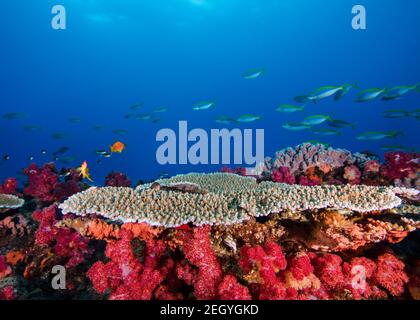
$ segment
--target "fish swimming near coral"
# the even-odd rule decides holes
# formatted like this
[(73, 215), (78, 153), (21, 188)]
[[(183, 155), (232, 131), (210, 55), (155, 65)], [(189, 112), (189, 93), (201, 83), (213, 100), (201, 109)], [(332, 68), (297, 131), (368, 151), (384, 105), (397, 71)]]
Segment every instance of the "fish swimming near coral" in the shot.
[(228, 116), (225, 116), (221, 115), (223, 116), (218, 116), (215, 121), (220, 124), (230, 124), (235, 122), (237, 121), (233, 118)]
[(140, 103), (130, 106), (130, 109), (133, 110), (137, 110), (143, 107), (143, 104), (141, 103)]
[(163, 113), (168, 111), (169, 110), (168, 107), (162, 106), (163, 107), (158, 107), (153, 110), (154, 113)]
[(299, 111), (303, 111), (305, 107), (303, 106), (297, 106), (288, 104), (284, 104), (279, 106), (275, 109), (275, 111), (280, 112), (287, 113), (291, 113)]
[(242, 74), (242, 76), (243, 78), (249, 80), (258, 78), (265, 73), (265, 70), (263, 69), (252, 69)]
[(336, 129), (320, 128), (317, 129), (313, 128), (312, 127), (312, 132), (318, 135), (329, 136), (334, 136), (341, 135), (341, 131)]
[(332, 119), (330, 116), (326, 115), (313, 115), (305, 118), (302, 122), (302, 124), (309, 126), (318, 125), (323, 123), (327, 121), (332, 121)]
[(248, 114), (244, 114), (235, 119), (236, 122), (243, 123), (247, 123), (254, 122), (261, 119), (262, 117), (259, 115)]
[(392, 138), (393, 139), (398, 137), (399, 136), (403, 135), (403, 133), (398, 131), (390, 131), (386, 132), (367, 132), (360, 134), (355, 138), (358, 140), (380, 140), (388, 138)]
[(92, 182), (93, 182), (92, 178), (91, 177), (88, 166), (87, 161), (83, 161), (83, 162), (79, 168), (77, 168), (77, 170), (80, 176), (84, 179), (86, 179)]
[(3, 114), (2, 118), (6, 120), (14, 120), (21, 119), (26, 117), (26, 115), (25, 113), (15, 112), (9, 112), (11, 113), (7, 113)]
[(124, 135), (128, 134), (128, 130), (122, 129), (115, 129), (117, 130), (113, 130), (113, 133), (117, 135)]
[(386, 118), (393, 119), (405, 118), (410, 116), (410, 112), (406, 110), (400, 109), (395, 109), (393, 110), (386, 110), (383, 112), (383, 116)]
[(356, 102), (367, 102), (372, 101), (384, 94), (386, 91), (386, 89), (384, 88), (372, 88), (364, 90), (357, 95)]
[(215, 102), (213, 101), (202, 101), (197, 103), (193, 106), (193, 110), (197, 111), (206, 110), (207, 110), (215, 106)]
[(115, 143), (110, 146), (110, 152), (113, 153), (122, 153), (126, 146), (123, 142), (119, 141), (116, 141)]
[(357, 128), (356, 127), (356, 123), (351, 123), (347, 121), (335, 119), (333, 119), (327, 122), (328, 126), (335, 128), (341, 128), (350, 127), (353, 129)]
[(283, 125), (281, 126), (285, 129), (291, 131), (300, 131), (310, 129), (311, 127), (300, 122), (290, 122)]

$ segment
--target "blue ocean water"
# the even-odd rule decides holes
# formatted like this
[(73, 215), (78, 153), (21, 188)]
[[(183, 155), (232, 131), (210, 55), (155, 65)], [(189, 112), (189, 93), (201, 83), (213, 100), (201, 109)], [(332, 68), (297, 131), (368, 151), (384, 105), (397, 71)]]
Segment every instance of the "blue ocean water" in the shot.
[[(363, 0), (358, 2), (342, 0), (121, 0), (1, 0), (0, 8), (0, 113), (21, 112), (26, 117), (12, 120), (0, 119), (0, 179), (12, 176), (32, 162), (42, 164), (53, 160), (52, 153), (64, 145), (70, 149), (62, 158), (75, 158), (68, 165), (56, 160), (58, 166), (78, 166), (87, 159), (95, 183), (102, 184), (104, 176), (112, 170), (125, 172), (132, 180), (156, 178), (162, 171), (171, 174), (194, 171), (215, 171), (223, 166), (159, 165), (155, 157), (157, 147), (156, 132), (163, 128), (178, 129), (178, 121), (187, 119), (189, 128), (223, 128), (214, 119), (221, 115), (238, 116), (249, 113), (262, 115), (262, 120), (251, 123), (227, 127), (265, 129), (265, 155), (272, 155), (279, 149), (315, 139), (354, 151), (370, 150), (382, 155), (380, 145), (402, 145), (418, 149), (419, 123), (415, 118), (385, 119), (381, 113), (388, 109), (419, 109), (420, 94), (411, 92), (399, 100), (386, 102), (377, 100), (366, 103), (354, 103), (354, 91), (337, 102), (330, 98), (306, 106), (305, 111), (288, 114), (273, 111), (280, 104), (295, 104), (294, 97), (325, 85), (337, 85), (357, 81), (362, 88), (410, 85), (420, 82), (420, 2), (416, 0)], [(294, 132), (283, 129), (282, 124), (291, 121), (299, 121), (312, 114), (326, 114), (339, 119), (357, 123), (356, 129), (345, 128), (340, 136), (316, 136), (310, 131)], [(161, 105), (169, 108), (159, 123), (123, 118), (130, 111), (129, 107), (138, 103), (145, 105), (137, 113), (148, 112)], [(355, 135), (368, 131), (383, 131), (401, 130), (405, 136), (378, 141), (358, 141)], [(365, 5), (367, 12), (367, 29), (355, 31), (351, 26), (352, 8), (356, 4)], [(53, 30), (51, 8), (58, 3), (66, 8), (67, 30)], [(106, 149), (117, 140), (125, 142), (128, 148), (121, 154), (99, 160), (94, 150)], [(193, 111), (191, 106), (202, 100), (215, 100), (217, 105), (209, 110)], [(247, 80), (240, 75), (252, 68), (265, 68), (265, 73), (257, 79)], [(41, 126), (41, 131), (27, 132), (21, 128), (26, 125)], [(50, 136), (58, 132), (66, 133), (65, 139), (57, 140)], [(68, 122), (69, 117), (80, 117), (79, 123)], [(116, 135), (113, 130), (127, 130), (126, 135)], [(104, 125), (103, 130), (93, 130), (94, 125)], [(2, 160), (6, 154), (11, 159)]]

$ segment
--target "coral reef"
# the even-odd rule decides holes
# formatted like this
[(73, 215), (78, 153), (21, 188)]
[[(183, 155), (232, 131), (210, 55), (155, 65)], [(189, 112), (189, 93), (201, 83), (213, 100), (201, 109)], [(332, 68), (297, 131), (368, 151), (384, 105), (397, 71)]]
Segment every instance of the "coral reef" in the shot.
[[(418, 154), (392, 153), (387, 155), (384, 164), (371, 156), (317, 145), (305, 144), (278, 152), (278, 161), (267, 160), (262, 175), (247, 178), (245, 170), (223, 168), (222, 173), (180, 175), (131, 188), (129, 179), (122, 173), (110, 173), (106, 179), (106, 186), (87, 189), (74, 168), (58, 173), (54, 165), (31, 166), (24, 171), (29, 179), (22, 191), (14, 178), (9, 178), (0, 187), (0, 199), (13, 199), (24, 205), (0, 214), (0, 300), (27, 299), (147, 299), (165, 300), (220, 299), (226, 300), (273, 299), (307, 300), (312, 299), (420, 299), (420, 232), (418, 180)], [(66, 289), (51, 290), (52, 268), (58, 264), (66, 268)]]
[[(310, 187), (266, 182), (257, 183), (255, 179), (232, 174), (221, 173), (217, 174), (200, 174), (180, 175), (170, 179), (156, 181), (154, 184), (142, 185), (136, 189), (108, 187), (100, 188), (94, 187), (71, 197), (60, 205), (64, 213), (73, 213), (78, 215), (95, 214), (118, 221), (127, 222), (145, 222), (154, 226), (174, 227), (189, 223), (199, 226), (206, 224), (227, 224), (238, 223), (253, 217), (263, 216), (286, 210), (302, 211), (326, 208), (347, 209), (362, 212), (390, 209), (401, 205), (401, 199), (395, 195), (400, 193), (417, 195), (417, 191), (413, 189), (386, 187), (350, 186), (314, 186)], [(193, 184), (197, 188), (206, 192), (178, 192), (174, 190), (165, 190), (161, 188), (162, 183), (167, 186)]]

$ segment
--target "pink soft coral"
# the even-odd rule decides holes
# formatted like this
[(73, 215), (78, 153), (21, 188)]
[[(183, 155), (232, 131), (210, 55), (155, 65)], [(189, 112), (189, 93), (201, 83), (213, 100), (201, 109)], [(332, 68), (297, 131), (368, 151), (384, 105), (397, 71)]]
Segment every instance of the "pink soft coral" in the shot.
[(271, 180), (278, 183), (294, 184), (296, 181), (295, 177), (290, 171), (288, 168), (283, 166), (278, 169), (273, 170), (273, 171), (271, 174)]

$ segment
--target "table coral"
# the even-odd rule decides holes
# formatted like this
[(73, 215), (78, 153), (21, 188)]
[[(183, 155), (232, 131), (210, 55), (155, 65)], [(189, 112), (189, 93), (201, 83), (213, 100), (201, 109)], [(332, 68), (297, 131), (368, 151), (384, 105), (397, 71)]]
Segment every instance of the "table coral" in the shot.
[(0, 192), (0, 210), (3, 209), (15, 209), (19, 208), (23, 206), (25, 202), (24, 200), (19, 198), (16, 196), (9, 194), (1, 194)]
[[(153, 184), (144, 185), (136, 189), (108, 187), (100, 188), (94, 187), (71, 197), (60, 205), (64, 214), (69, 213), (80, 215), (97, 214), (110, 219), (125, 222), (145, 222), (154, 226), (174, 227), (189, 223), (199, 226), (206, 224), (214, 225), (239, 223), (248, 220), (253, 217), (264, 216), (286, 210), (295, 210), (300, 211), (326, 208), (347, 209), (362, 212), (390, 209), (400, 205), (402, 201), (396, 194), (402, 193), (418, 195), (418, 191), (401, 188), (386, 187), (352, 186), (348, 185), (340, 186), (313, 186), (309, 187), (268, 182), (257, 183), (256, 179), (230, 174), (220, 173), (218, 174), (206, 174), (182, 175), (169, 179), (159, 180)], [(193, 184), (205, 192), (189, 192), (156, 188), (162, 184), (168, 186), (176, 184)]]

